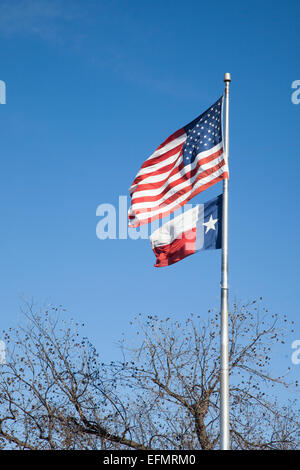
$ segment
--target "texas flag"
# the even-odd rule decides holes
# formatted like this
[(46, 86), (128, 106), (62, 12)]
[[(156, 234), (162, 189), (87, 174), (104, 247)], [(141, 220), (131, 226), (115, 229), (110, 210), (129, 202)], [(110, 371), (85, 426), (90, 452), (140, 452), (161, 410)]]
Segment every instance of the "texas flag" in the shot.
[(150, 237), (151, 244), (156, 257), (156, 267), (161, 267), (173, 264), (200, 250), (215, 249), (220, 249), (222, 244), (222, 194), (203, 204), (199, 204), (191, 209), (184, 212), (171, 220), (158, 229), (154, 231)]

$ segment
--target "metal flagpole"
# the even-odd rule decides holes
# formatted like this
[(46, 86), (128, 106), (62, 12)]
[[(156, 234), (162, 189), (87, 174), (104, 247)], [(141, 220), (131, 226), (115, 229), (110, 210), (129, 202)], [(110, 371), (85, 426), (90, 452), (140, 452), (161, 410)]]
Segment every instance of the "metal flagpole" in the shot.
[[(228, 179), (223, 179), (223, 200), (222, 223), (222, 253), (221, 276), (221, 363), (220, 386), (220, 426), (221, 450), (230, 450), (230, 444), (229, 411), (229, 378), (228, 355)], [(231, 81), (231, 77), (230, 73), (225, 73), (224, 77), (225, 87), (225, 115), (224, 126), (225, 142), (224, 140), (226, 162), (228, 163), (229, 151), (229, 85)]]

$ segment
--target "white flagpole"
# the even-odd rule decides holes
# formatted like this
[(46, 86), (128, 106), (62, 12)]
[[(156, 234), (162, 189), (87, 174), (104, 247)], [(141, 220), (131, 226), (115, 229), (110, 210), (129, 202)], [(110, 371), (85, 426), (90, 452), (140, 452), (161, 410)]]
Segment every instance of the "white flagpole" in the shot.
[[(221, 450), (230, 450), (230, 437), (229, 414), (229, 378), (228, 355), (228, 179), (223, 179), (223, 198), (222, 231), (222, 253), (221, 276), (221, 358), (220, 391), (220, 428)], [(230, 73), (225, 73), (224, 77), (225, 87), (225, 112), (224, 129), (225, 139), (224, 143), (225, 149), (225, 157), (228, 165), (229, 149), (229, 85), (231, 81), (231, 77)]]

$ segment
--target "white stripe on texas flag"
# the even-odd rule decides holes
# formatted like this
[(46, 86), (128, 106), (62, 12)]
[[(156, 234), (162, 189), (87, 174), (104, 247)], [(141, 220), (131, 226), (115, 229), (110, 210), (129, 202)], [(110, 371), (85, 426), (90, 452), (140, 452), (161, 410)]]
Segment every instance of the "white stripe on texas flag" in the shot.
[(203, 247), (204, 232), (203, 221), (204, 204), (200, 204), (195, 207), (181, 214), (158, 229), (152, 234), (150, 238), (153, 250), (156, 256), (156, 267), (161, 267), (173, 264), (182, 259), (194, 253)]

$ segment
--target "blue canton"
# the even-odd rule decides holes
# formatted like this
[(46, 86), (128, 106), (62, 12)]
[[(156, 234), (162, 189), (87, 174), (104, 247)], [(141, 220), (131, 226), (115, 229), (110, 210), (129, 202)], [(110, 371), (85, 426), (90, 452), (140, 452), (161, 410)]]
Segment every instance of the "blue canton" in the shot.
[(184, 127), (187, 137), (187, 138), (183, 147), (183, 162), (185, 166), (191, 164), (199, 153), (209, 150), (218, 144), (222, 141), (222, 121), (221, 117), (222, 109), (222, 104), (223, 96), (216, 103), (189, 124)]

